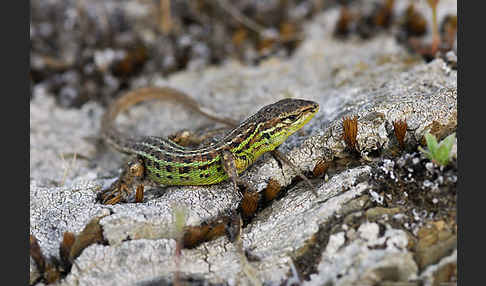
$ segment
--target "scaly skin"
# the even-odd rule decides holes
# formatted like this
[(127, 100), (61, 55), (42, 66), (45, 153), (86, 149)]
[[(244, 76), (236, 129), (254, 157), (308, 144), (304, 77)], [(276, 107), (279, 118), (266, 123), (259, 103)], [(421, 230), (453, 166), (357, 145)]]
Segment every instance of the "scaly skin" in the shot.
[(263, 154), (275, 149), (310, 120), (319, 109), (318, 104), (312, 101), (297, 99), (284, 99), (264, 107), (233, 129), (218, 142), (198, 149), (189, 149), (163, 138), (151, 136), (139, 138), (132, 138), (119, 132), (114, 125), (114, 120), (120, 112), (137, 103), (151, 99), (171, 99), (182, 103), (193, 110), (214, 120), (231, 126), (235, 125), (233, 120), (216, 117), (202, 110), (195, 101), (183, 93), (174, 89), (165, 87), (161, 88), (154, 87), (139, 89), (126, 94), (114, 102), (106, 112), (102, 120), (102, 137), (112, 146), (119, 151), (134, 155), (135, 159), (129, 164), (118, 181), (102, 193), (102, 201), (107, 204), (116, 203), (127, 197), (122, 193), (129, 194), (134, 187), (143, 192), (143, 184), (160, 185), (208, 185), (218, 183), (229, 178), (233, 181), (235, 189), (237, 187), (238, 175), (245, 170)]

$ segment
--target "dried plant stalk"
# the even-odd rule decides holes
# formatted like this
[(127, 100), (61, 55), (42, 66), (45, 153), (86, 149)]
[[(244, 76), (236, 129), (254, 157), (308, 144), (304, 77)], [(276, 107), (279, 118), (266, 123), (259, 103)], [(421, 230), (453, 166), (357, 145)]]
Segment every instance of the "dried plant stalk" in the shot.
[(312, 172), (315, 177), (318, 177), (322, 175), (326, 172), (330, 165), (330, 162), (326, 162), (325, 160), (321, 159), (316, 164)]
[(404, 141), (407, 129), (407, 125), (408, 126), (405, 120), (397, 120), (393, 122), (394, 130), (395, 135), (399, 144), (402, 149), (404, 149), (405, 145)]
[(256, 213), (258, 207), (258, 203), (260, 198), (260, 196), (258, 192), (245, 191), (243, 194), (243, 197), (240, 204), (241, 208), (242, 215), (246, 218), (251, 217)]
[(42, 252), (35, 236), (31, 235), (30, 236), (29, 238), (30, 242), (30, 256), (32, 257), (36, 264), (40, 272), (44, 272), (46, 268), (46, 259)]
[(160, 23), (159, 21), (160, 28), (164, 35), (168, 35), (171, 32), (173, 24), (172, 25), (171, 6), (170, 0), (160, 0), (159, 6), (160, 12)]
[(358, 146), (356, 138), (357, 138), (357, 130), (358, 132), (357, 123), (357, 115), (352, 118), (348, 117), (344, 117), (342, 122), (343, 128), (343, 138), (345, 142), (349, 149), (356, 151), (358, 151)]
[(268, 183), (266, 188), (264, 191), (265, 202), (266, 201), (270, 201), (274, 199), (278, 195), (281, 190), (281, 186), (278, 182), (277, 180), (271, 178)]
[(436, 51), (437, 51), (440, 43), (440, 37), (438, 28), (437, 17), (437, 7), (439, 0), (427, 0), (427, 2), (431, 8), (432, 10), (432, 17), (433, 31), (432, 29), (433, 34), (433, 38), (431, 46), (431, 50), (432, 50), (434, 55)]
[(75, 241), (75, 237), (74, 233), (70, 232), (64, 232), (63, 237), (63, 239), (61, 243), (59, 251), (61, 260), (67, 265), (71, 264), (72, 263), (70, 255), (71, 250), (73, 245)]

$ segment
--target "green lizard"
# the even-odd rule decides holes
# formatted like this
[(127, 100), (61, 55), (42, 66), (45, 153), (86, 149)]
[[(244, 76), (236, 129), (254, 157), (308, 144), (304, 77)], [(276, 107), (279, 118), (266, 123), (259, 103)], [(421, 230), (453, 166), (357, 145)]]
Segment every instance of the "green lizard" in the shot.
[[(101, 192), (99, 197), (103, 204), (113, 204), (127, 200), (135, 188), (137, 202), (142, 201), (144, 185), (206, 185), (215, 184), (230, 178), (236, 191), (239, 184), (248, 185), (240, 179), (238, 175), (245, 170), (263, 154), (267, 152), (275, 152), (277, 147), (309, 121), (319, 109), (319, 105), (311, 101), (299, 99), (284, 99), (264, 107), (238, 125), (231, 119), (217, 117), (202, 109), (197, 102), (182, 92), (168, 87), (150, 87), (134, 90), (124, 95), (115, 101), (108, 109), (103, 116), (101, 124), (101, 134), (104, 140), (110, 145), (121, 152), (133, 155), (117, 181), (112, 184), (109, 188)], [(223, 123), (234, 128), (219, 141), (200, 148), (192, 149), (181, 146), (167, 139), (151, 136), (136, 138), (125, 135), (116, 129), (114, 122), (118, 114), (134, 104), (152, 99), (174, 100), (182, 103), (187, 107), (215, 121)], [(281, 153), (271, 153), (295, 168)]]

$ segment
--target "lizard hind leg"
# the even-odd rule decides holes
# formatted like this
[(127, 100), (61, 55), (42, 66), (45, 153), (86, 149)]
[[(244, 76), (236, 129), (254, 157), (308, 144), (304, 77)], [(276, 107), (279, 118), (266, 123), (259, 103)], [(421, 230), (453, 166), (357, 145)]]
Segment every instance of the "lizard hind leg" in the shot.
[(98, 200), (103, 204), (115, 204), (121, 202), (127, 202), (131, 194), (135, 189), (136, 193), (136, 202), (140, 202), (143, 201), (143, 189), (144, 191), (143, 181), (145, 170), (144, 164), (142, 158), (134, 158), (128, 162), (120, 176), (111, 186), (106, 189), (101, 191), (98, 195)]
[(189, 147), (190, 149), (199, 147), (204, 146), (208, 146), (214, 143), (218, 142), (218, 138), (222, 136), (224, 132), (228, 130), (227, 128), (217, 128), (219, 129), (206, 130), (201, 132), (197, 132), (186, 130), (181, 130), (169, 136), (168, 135), (168, 139), (181, 146), (185, 147)]

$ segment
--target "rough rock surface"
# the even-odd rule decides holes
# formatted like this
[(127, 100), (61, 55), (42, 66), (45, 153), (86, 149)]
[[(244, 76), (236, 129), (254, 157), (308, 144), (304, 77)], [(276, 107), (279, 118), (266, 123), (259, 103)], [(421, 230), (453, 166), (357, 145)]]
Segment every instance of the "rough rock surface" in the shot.
[[(306, 39), (290, 60), (270, 59), (255, 67), (247, 67), (234, 63), (198, 71), (180, 73), (164, 79), (158, 75), (142, 76), (133, 82), (133, 87), (151, 85), (167, 85), (184, 90), (204, 106), (226, 116), (242, 119), (264, 105), (286, 97), (312, 99), (320, 104), (320, 111), (313, 120), (280, 147), (298, 167), (310, 174), (320, 160), (329, 162), (350, 156), (342, 137), (342, 117), (356, 115), (358, 119), (358, 144), (361, 157), (369, 159), (369, 164), (353, 164), (326, 177), (313, 179), (318, 197), (314, 196), (303, 182), (291, 183), (296, 174), (286, 165), (281, 166), (268, 154), (241, 175), (261, 192), (271, 178), (287, 189), (285, 196), (266, 207), (242, 230), (243, 248), (259, 259), (248, 262), (240, 257), (235, 246), (224, 236), (191, 249), (183, 249), (178, 266), (174, 257), (175, 247), (174, 209), (182, 207), (187, 213), (186, 225), (199, 225), (238, 207), (240, 196), (233, 192), (228, 181), (212, 186), (167, 187), (150, 190), (144, 203), (106, 206), (95, 203), (96, 193), (117, 175), (123, 157), (109, 150), (98, 152), (95, 144), (88, 137), (97, 137), (102, 107), (94, 103), (86, 104), (79, 110), (59, 108), (41, 86), (34, 87), (35, 95), (30, 105), (31, 180), (30, 195), (30, 233), (36, 236), (44, 254), (56, 256), (64, 231), (78, 233), (93, 217), (104, 216), (100, 222), (107, 245), (94, 244), (84, 250), (60, 285), (141, 285), (172, 280), (177, 270), (185, 277), (212, 283), (227, 283), (233, 285), (249, 285), (258, 281), (273, 283), (296, 281), (311, 285), (373, 285), (379, 281), (403, 282), (421, 280), (432, 283), (436, 270), (455, 262), (454, 245), (421, 270), (413, 251), (416, 229), (404, 230), (386, 219), (372, 222), (367, 220), (410, 215), (397, 209), (365, 213), (363, 207), (379, 207), (381, 197), (372, 181), (372, 157), (379, 153), (392, 152), (397, 144), (393, 134), (393, 121), (404, 118), (408, 125), (406, 142), (412, 146), (420, 142), (424, 132), (432, 130), (443, 137), (457, 128), (457, 72), (440, 59), (427, 63), (407, 52), (391, 36), (383, 34), (366, 41), (355, 40), (337, 41), (331, 34), (339, 10), (331, 9), (306, 26)], [(173, 103), (155, 103), (137, 106), (119, 118), (120, 129), (141, 134), (168, 135), (180, 129), (196, 130), (212, 123), (187, 112)], [(30, 272), (31, 282), (39, 275), (31, 260)]]

